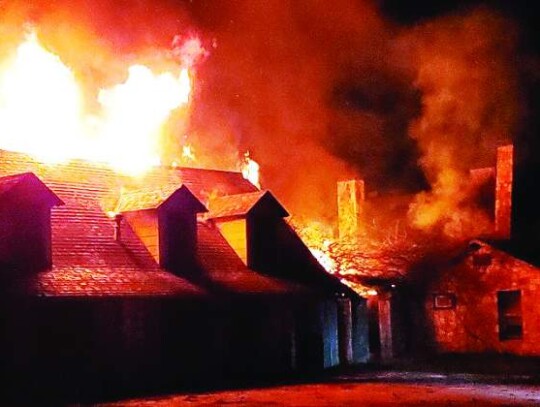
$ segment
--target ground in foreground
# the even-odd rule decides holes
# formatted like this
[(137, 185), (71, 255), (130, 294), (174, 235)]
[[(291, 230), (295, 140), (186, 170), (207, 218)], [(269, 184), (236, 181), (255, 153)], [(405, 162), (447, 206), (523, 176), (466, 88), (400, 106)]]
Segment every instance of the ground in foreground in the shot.
[(289, 385), (265, 388), (221, 391), (195, 394), (179, 394), (160, 397), (123, 401), (107, 404), (107, 407), (120, 406), (137, 407), (150, 406), (154, 407), (195, 406), (215, 406), (222, 405), (247, 406), (356, 406), (360, 405), (379, 406), (397, 405), (402, 406), (440, 405), (449, 406), (473, 405), (480, 406), (505, 406), (514, 405), (525, 406), (540, 405), (540, 388), (532, 385), (492, 384), (437, 382), (369, 382), (349, 380), (335, 382)]

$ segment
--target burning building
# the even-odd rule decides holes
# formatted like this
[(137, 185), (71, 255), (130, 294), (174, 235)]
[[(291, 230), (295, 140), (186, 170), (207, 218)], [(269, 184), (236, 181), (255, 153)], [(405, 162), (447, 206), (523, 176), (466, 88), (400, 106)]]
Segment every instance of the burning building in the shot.
[[(472, 229), (466, 224), (460, 228), (453, 227), (451, 236), (443, 224), (438, 231), (415, 231), (407, 228), (407, 215), (416, 198), (412, 195), (382, 196), (365, 194), (363, 181), (345, 181), (338, 185), (340, 242), (330, 245), (327, 252), (336, 262), (334, 273), (349, 281), (350, 286), (362, 286), (370, 308), (371, 348), (373, 356), (385, 359), (429, 353), (507, 353), (536, 356), (540, 353), (537, 339), (540, 332), (537, 328), (538, 308), (533, 304), (538, 293), (538, 259), (525, 252), (513, 235), (513, 221), (515, 217), (514, 148), (510, 145), (497, 148), (495, 167), (470, 170), (468, 181), (469, 188), (467, 205), (474, 208), (472, 219), (476, 228)], [(384, 230), (384, 238), (377, 240), (373, 225)]]
[(196, 158), (189, 144), (180, 149), (184, 156), (168, 165), (160, 164), (163, 130), (172, 112), (179, 114), (189, 106), (192, 76), (187, 65), (157, 72), (142, 64), (130, 66), (122, 83), (99, 90), (93, 112), (87, 109), (74, 73), (54, 54), (43, 47), (35, 35), (29, 34), (0, 71), (0, 233), (1, 322), (0, 353), (4, 390), (16, 394), (70, 396), (114, 394), (123, 391), (173, 388), (178, 385), (203, 384), (235, 377), (259, 377), (309, 371), (367, 360), (367, 331), (365, 301), (336, 277), (328, 275), (284, 218), (289, 214), (271, 192), (257, 188), (257, 163), (245, 155), (246, 173), (189, 168), (178, 165)]
[(139, 389), (223, 379), (234, 376), (247, 377), (316, 369), (367, 360), (365, 302), (336, 278), (327, 274), (283, 218), (289, 214), (269, 191), (260, 191), (239, 173), (183, 168), (156, 168), (142, 178), (123, 177), (104, 166), (81, 161), (48, 166), (22, 154), (2, 151), (0, 155), (2, 318), (2, 366), (8, 388), (53, 392), (68, 389), (71, 394)]
[[(471, 345), (461, 324), (470, 314), (462, 276), (501, 271), (501, 264), (514, 264), (516, 276), (529, 267), (510, 256), (507, 263), (491, 239), (506, 237), (511, 229), (512, 166), (463, 172), (487, 150), (516, 133), (524, 113), (520, 101), (522, 67), (515, 25), (486, 7), (405, 27), (385, 19), (375, 2), (342, 2), (329, 10), (327, 3), (278, 3), (243, 1), (227, 6), (218, 2), (191, 2), (185, 7), (167, 2), (83, 2), (50, 5), (45, 1), (3, 3), (8, 28), (0, 52), (0, 126), (2, 219), (1, 273), (3, 296), (2, 344), (6, 381), (28, 389), (56, 389), (66, 380), (74, 393), (98, 389), (161, 385), (252, 373), (263, 374), (317, 368), (367, 359), (364, 294), (370, 307), (372, 351), (383, 358), (427, 348), (443, 351), (505, 350), (531, 354), (532, 346), (515, 337), (495, 347), (493, 333), (507, 325), (514, 337), (520, 330), (516, 311), (529, 295), (518, 281), (534, 281), (525, 274), (514, 283), (504, 279), (479, 294), (486, 313), (500, 312), (502, 324), (474, 334), (490, 346)], [(245, 174), (185, 168), (191, 166), (219, 167), (210, 160), (200, 160), (199, 152), (234, 163), (248, 146), (280, 198), (299, 215), (327, 220), (335, 208), (327, 200), (336, 180), (360, 173), (366, 180), (339, 184), (340, 240), (308, 245), (327, 269), (323, 269), (285, 219), (288, 213), (272, 193), (259, 188), (258, 166), (248, 153), (243, 156)], [(190, 116), (196, 60), (207, 56), (206, 43), (212, 51)], [(415, 195), (390, 195), (370, 189), (375, 183), (390, 189), (404, 185), (432, 189)], [(186, 22), (199, 24), (208, 36), (204, 45), (199, 39), (176, 36)], [(520, 331), (529, 338), (532, 324), (523, 317)], [(498, 253), (488, 266), (487, 252)], [(307, 228), (296, 229), (303, 239)], [(450, 337), (456, 348), (444, 345)]]

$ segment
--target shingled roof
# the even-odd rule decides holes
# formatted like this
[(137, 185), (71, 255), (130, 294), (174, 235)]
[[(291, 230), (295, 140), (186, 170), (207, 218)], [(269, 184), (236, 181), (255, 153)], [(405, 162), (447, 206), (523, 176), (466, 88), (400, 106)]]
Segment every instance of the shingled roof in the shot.
[(165, 185), (164, 187), (137, 190), (128, 192), (120, 192), (120, 197), (116, 206), (114, 212), (118, 213), (141, 210), (156, 209), (171, 199), (175, 195), (183, 195), (188, 197), (194, 210), (199, 213), (203, 212), (207, 212), (207, 210), (185, 185), (179, 187), (175, 185)]
[(208, 214), (208, 218), (216, 219), (221, 218), (231, 218), (245, 216), (253, 210), (264, 201), (268, 201), (280, 217), (285, 217), (289, 215), (285, 209), (273, 196), (269, 191), (259, 191), (255, 192), (230, 195), (217, 197), (209, 201), (210, 211)]
[[(126, 210), (138, 199), (139, 209), (143, 196), (148, 207), (159, 205), (161, 201), (182, 186), (186, 187), (200, 200), (205, 202), (211, 197), (226, 194), (259, 194), (257, 188), (243, 178), (240, 173), (195, 169), (173, 168), (156, 168), (140, 180), (116, 174), (106, 166), (77, 160), (66, 164), (46, 165), (23, 154), (0, 150), (0, 177), (32, 172), (64, 202), (64, 206), (53, 208), (51, 216), (53, 268), (17, 280), (27, 293), (40, 296), (183, 296), (202, 295), (212, 289), (241, 293), (284, 293), (302, 289), (299, 285), (262, 275), (246, 267), (216, 228), (210, 224), (198, 223), (198, 241), (200, 262), (208, 284), (201, 284), (162, 270), (127, 222), (121, 222), (121, 242), (114, 240), (114, 222), (106, 214), (118, 204)], [(130, 198), (122, 202), (117, 199), (121, 190)], [(8, 187), (10, 178), (6, 178), (4, 189)], [(155, 186), (153, 190), (148, 190), (147, 185)]]
[(211, 286), (217, 290), (238, 293), (285, 293), (297, 291), (306, 291), (307, 289), (301, 285), (285, 281), (265, 275), (259, 274), (248, 268), (221, 234), (218, 228), (211, 222), (199, 222), (198, 233), (199, 244), (198, 247), (198, 252), (202, 267)]
[(51, 206), (65, 204), (55, 194), (32, 173), (25, 173), (0, 177), (0, 200), (12, 192), (17, 189), (26, 187), (29, 191), (25, 191), (25, 195), (31, 195), (32, 198), (39, 196), (46, 198), (49, 202)]

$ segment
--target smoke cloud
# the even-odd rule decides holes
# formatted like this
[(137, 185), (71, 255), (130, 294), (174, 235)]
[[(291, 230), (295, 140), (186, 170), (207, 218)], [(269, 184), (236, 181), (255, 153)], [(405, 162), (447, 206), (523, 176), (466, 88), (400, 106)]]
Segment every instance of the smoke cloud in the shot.
[(421, 153), (420, 164), (431, 186), (431, 191), (419, 194), (409, 213), (415, 225), (422, 228), (430, 228), (442, 222), (448, 234), (463, 234), (463, 228), (480, 227), (483, 221), (471, 203), (468, 172), (472, 168), (493, 165), (497, 146), (511, 142), (513, 137), (518, 131), (524, 111), (520, 91), (516, 27), (502, 16), (485, 8), (481, 8), (469, 13), (441, 18), (416, 27), (405, 35), (404, 42), (412, 44), (411, 60), (417, 65), (417, 73), (414, 84), (422, 94), (422, 108), (419, 117), (410, 123), (409, 134), (416, 141)]
[(36, 27), (41, 40), (61, 57), (92, 90), (117, 82), (131, 62), (170, 64), (173, 39), (199, 37), (208, 56), (197, 65), (190, 116), (170, 125), (176, 146), (189, 141), (201, 161), (211, 167), (234, 168), (246, 149), (261, 166), (262, 186), (273, 190), (291, 212), (327, 220), (335, 217), (335, 181), (353, 177), (365, 178), (369, 189), (418, 191), (428, 185), (429, 191), (420, 195), (410, 213), (414, 223), (427, 207), (436, 208), (426, 226), (442, 221), (447, 210), (462, 207), (465, 198), (460, 195), (462, 178), (470, 166), (485, 165), (498, 142), (509, 140), (517, 130), (522, 111), (517, 50), (518, 31), (511, 21), (489, 9), (482, 8), (424, 22), (415, 26), (402, 26), (382, 14), (375, 1), (280, 0), (260, 2), (248, 0), (201, 0), (195, 1), (159, 0), (115, 1), (95, 0), (31, 1), (0, 2), (2, 44), (0, 57), (20, 40), (28, 23)]

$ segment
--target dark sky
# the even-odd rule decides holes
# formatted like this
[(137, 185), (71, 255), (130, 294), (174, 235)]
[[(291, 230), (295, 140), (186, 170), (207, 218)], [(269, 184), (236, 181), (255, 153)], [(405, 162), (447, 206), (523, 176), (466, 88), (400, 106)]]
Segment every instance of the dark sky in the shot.
[[(380, 0), (379, 3), (381, 8), (386, 15), (404, 24), (413, 25), (448, 14), (464, 11), (483, 5), (499, 11), (504, 15), (517, 22), (520, 29), (520, 41), (525, 53), (538, 57), (540, 53), (540, 7), (532, 0), (439, 0), (435, 1), (429, 0), (416, 0), (412, 1), (400, 0)], [(527, 97), (530, 113), (527, 119), (528, 123), (519, 137), (525, 148), (535, 149), (536, 154), (529, 154), (527, 158), (527, 169), (534, 170), (540, 165), (540, 99), (538, 95), (540, 91), (538, 75), (527, 91)], [(538, 69), (540, 65), (536, 64), (533, 69)]]
[(530, 0), (495, 0), (485, 1), (479, 0), (440, 0), (436, 1), (426, 0), (405, 1), (403, 0), (380, 0), (381, 7), (386, 14), (395, 18), (404, 23), (414, 23), (423, 19), (427, 19), (458, 10), (469, 8), (483, 4), (497, 9), (510, 16), (518, 20), (532, 32), (538, 20), (539, 13), (537, 7), (534, 7), (534, 1)]

